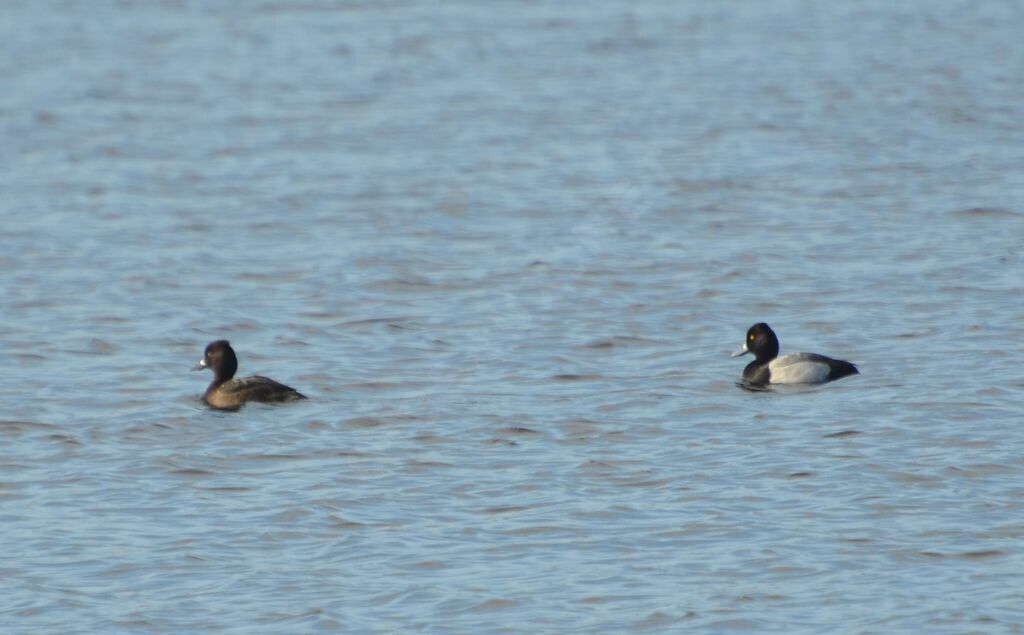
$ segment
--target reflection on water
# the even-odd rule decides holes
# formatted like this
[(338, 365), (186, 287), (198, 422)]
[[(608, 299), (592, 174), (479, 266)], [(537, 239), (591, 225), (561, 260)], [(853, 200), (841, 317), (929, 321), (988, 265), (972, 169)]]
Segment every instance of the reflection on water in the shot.
[[(1012, 343), (1024, 340), (1022, 113), (1020, 17), (1009, 3), (962, 9), (952, 3), (734, 6), (608, 3), (433, 4), (69, 5), (58, 11), (33, 3), (6, 8), (0, 187), (0, 312), (4, 318), (0, 463), (7, 632), (236, 631), (777, 631), (1012, 630), (1019, 621), (1022, 382)], [(862, 376), (821, 387), (751, 393), (735, 388), (743, 367), (727, 356), (745, 327), (760, 320), (785, 326), (787, 350), (825, 350), (859, 365)], [(244, 359), (243, 373), (280, 378), (312, 398), (286, 407), (252, 405), (235, 414), (206, 410), (198, 400), (208, 380), (188, 371), (207, 341), (228, 337)]]

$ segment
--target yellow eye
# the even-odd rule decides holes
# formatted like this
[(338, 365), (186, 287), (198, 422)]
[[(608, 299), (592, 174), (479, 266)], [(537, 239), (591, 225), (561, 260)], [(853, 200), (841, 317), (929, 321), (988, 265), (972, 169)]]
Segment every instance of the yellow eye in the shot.
[(749, 340), (752, 341), (755, 339), (755, 335), (754, 334), (750, 334), (749, 336)]

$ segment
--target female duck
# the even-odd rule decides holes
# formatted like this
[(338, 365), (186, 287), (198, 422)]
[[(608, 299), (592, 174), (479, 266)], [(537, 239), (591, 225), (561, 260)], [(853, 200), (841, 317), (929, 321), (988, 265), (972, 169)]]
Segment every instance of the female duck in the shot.
[(766, 323), (757, 323), (748, 330), (743, 348), (733, 354), (733, 358), (752, 352), (756, 359), (747, 365), (743, 372), (743, 379), (746, 384), (759, 387), (771, 384), (811, 384), (824, 383), (859, 373), (858, 369), (851, 363), (812, 353), (795, 353), (779, 356), (779, 341), (776, 335)]
[(237, 356), (227, 340), (218, 340), (207, 345), (203, 357), (193, 370), (211, 369), (215, 377), (205, 392), (203, 401), (214, 409), (236, 410), (249, 401), (267, 403), (288, 402), (307, 398), (294, 389), (263, 376), (255, 376), (233, 379), (238, 367)]

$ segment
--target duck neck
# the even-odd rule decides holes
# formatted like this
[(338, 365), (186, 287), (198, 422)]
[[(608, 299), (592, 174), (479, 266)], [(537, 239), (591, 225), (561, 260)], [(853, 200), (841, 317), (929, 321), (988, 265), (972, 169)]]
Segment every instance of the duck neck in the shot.
[(232, 379), (237, 371), (237, 360), (234, 355), (228, 355), (222, 360), (220, 364), (214, 367), (214, 378), (206, 391), (209, 392), (214, 390), (223, 384)]
[(759, 349), (756, 359), (757, 363), (766, 363), (778, 357), (780, 347), (778, 339), (772, 333), (763, 347)]

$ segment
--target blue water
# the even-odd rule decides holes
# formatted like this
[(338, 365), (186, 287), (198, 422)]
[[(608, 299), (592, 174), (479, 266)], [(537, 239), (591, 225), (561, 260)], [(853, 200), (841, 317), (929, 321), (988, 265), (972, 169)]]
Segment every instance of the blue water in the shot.
[[(5, 3), (0, 9), (0, 271), (0, 629), (5, 633), (80, 632), (779, 632), (1021, 632), (1024, 627), (1024, 377), (1018, 355), (1024, 338), (1024, 10), (1015, 2), (521, 2)], [(864, 374), (825, 386), (754, 394), (735, 387), (745, 362), (728, 357), (753, 322), (769, 321), (787, 352), (806, 350), (851, 360)], [(245, 374), (265, 374), (307, 393), (307, 402), (215, 413), (198, 402), (210, 375), (188, 372), (210, 340), (231, 339)]]

